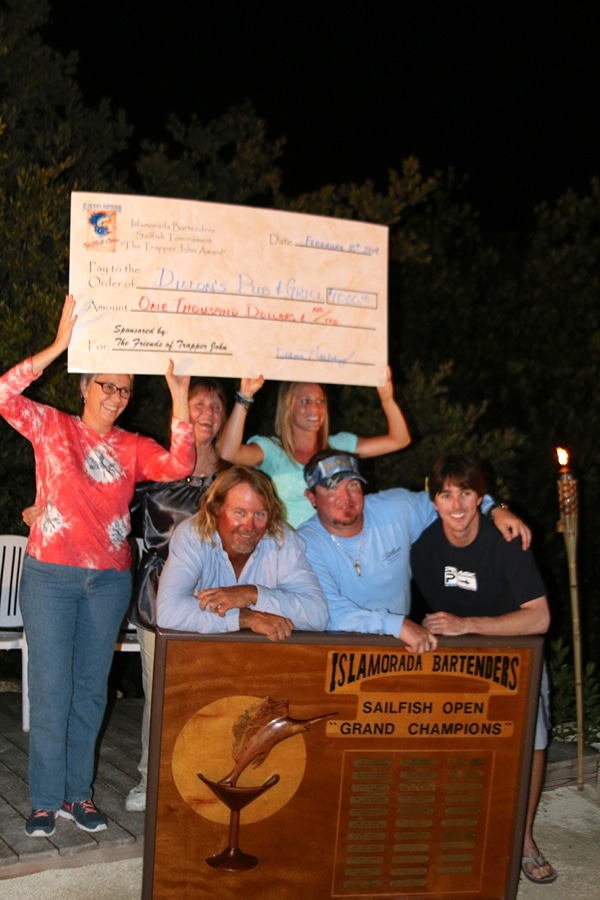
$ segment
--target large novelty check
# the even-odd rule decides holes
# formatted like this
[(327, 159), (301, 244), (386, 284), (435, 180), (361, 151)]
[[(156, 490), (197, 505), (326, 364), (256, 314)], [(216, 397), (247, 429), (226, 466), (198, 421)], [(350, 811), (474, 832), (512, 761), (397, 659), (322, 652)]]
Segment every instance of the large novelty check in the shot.
[(69, 351), (69, 370), (164, 374), (172, 357), (178, 374), (214, 375), (224, 377), (252, 377), (262, 374), (269, 379), (372, 385), (384, 382), (387, 357), (387, 300), (388, 228), (347, 220), (210, 203), (126, 195), (73, 192), (71, 206), (70, 291), (76, 297), (78, 319)]

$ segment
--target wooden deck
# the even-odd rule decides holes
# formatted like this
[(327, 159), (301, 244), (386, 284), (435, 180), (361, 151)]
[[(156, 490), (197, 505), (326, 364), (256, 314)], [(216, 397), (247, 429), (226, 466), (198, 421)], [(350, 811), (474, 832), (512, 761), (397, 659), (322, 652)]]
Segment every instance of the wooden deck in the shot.
[[(28, 754), (28, 735), (21, 730), (21, 694), (14, 692), (0, 692), (0, 880), (28, 874), (52, 868), (64, 868), (143, 856), (144, 813), (126, 813), (124, 802), (127, 793), (139, 780), (137, 765), (140, 753), (140, 735), (143, 701), (139, 699), (116, 699), (109, 707), (101, 740), (94, 799), (109, 818), (109, 829), (93, 836), (76, 828), (72, 822), (58, 817), (55, 834), (50, 838), (29, 838), (23, 829), (30, 811), (27, 782)], [(544, 789), (548, 790), (576, 783), (575, 745), (559, 743), (551, 745)], [(585, 782), (597, 786), (598, 778), (598, 753), (587, 750), (585, 760)]]
[(124, 797), (139, 780), (137, 765), (140, 754), (140, 735), (143, 701), (138, 699), (116, 699), (108, 709), (101, 741), (94, 797), (97, 804), (109, 818), (109, 829), (94, 835), (79, 830), (70, 820), (58, 818), (55, 833), (49, 838), (29, 838), (23, 829), (30, 810), (27, 782), (28, 758), (28, 735), (21, 730), (21, 693), (0, 692), (0, 880), (52, 868), (61, 868), (143, 856), (144, 813), (130, 813), (125, 810)]

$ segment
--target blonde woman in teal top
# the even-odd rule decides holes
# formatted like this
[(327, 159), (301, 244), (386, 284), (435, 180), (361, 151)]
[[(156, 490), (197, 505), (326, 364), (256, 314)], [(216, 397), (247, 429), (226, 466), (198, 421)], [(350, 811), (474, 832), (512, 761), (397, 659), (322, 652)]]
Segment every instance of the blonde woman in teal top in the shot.
[(263, 471), (272, 478), (280, 498), (285, 505), (288, 523), (296, 528), (313, 515), (314, 511), (304, 495), (305, 487), (303, 467), (315, 453), (328, 447), (354, 453), (363, 458), (378, 456), (404, 448), (410, 443), (410, 436), (405, 419), (395, 399), (391, 371), (388, 366), (385, 385), (377, 389), (388, 426), (388, 433), (372, 437), (363, 437), (344, 432), (330, 436), (327, 400), (322, 387), (314, 383), (283, 382), (279, 390), (275, 424), (275, 437), (252, 436), (246, 445), (242, 443), (247, 412), (254, 400), (254, 396), (264, 384), (264, 376), (253, 379), (242, 379), (234, 407), (223, 433), (221, 451), (223, 459), (238, 465), (253, 466)]

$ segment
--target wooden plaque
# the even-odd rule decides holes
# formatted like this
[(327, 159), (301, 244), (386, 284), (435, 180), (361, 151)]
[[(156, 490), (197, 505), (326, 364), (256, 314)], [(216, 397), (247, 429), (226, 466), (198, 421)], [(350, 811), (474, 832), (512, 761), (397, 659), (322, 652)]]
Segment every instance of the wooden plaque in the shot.
[(435, 654), (410, 655), (396, 639), (371, 635), (297, 633), (281, 644), (253, 635), (202, 636), (161, 631), (157, 633), (143, 886), (143, 898), (202, 897), (224, 900), (295, 900), (335, 898), (514, 898), (516, 894), (542, 662), (542, 639), (537, 637), (444, 639)]

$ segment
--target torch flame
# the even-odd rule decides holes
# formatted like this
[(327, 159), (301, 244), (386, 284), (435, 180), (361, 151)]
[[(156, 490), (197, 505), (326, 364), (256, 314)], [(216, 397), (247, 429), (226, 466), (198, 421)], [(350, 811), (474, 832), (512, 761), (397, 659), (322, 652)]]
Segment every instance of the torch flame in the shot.
[(557, 447), (556, 449), (559, 465), (564, 466), (568, 465), (569, 456), (568, 451), (561, 447)]

